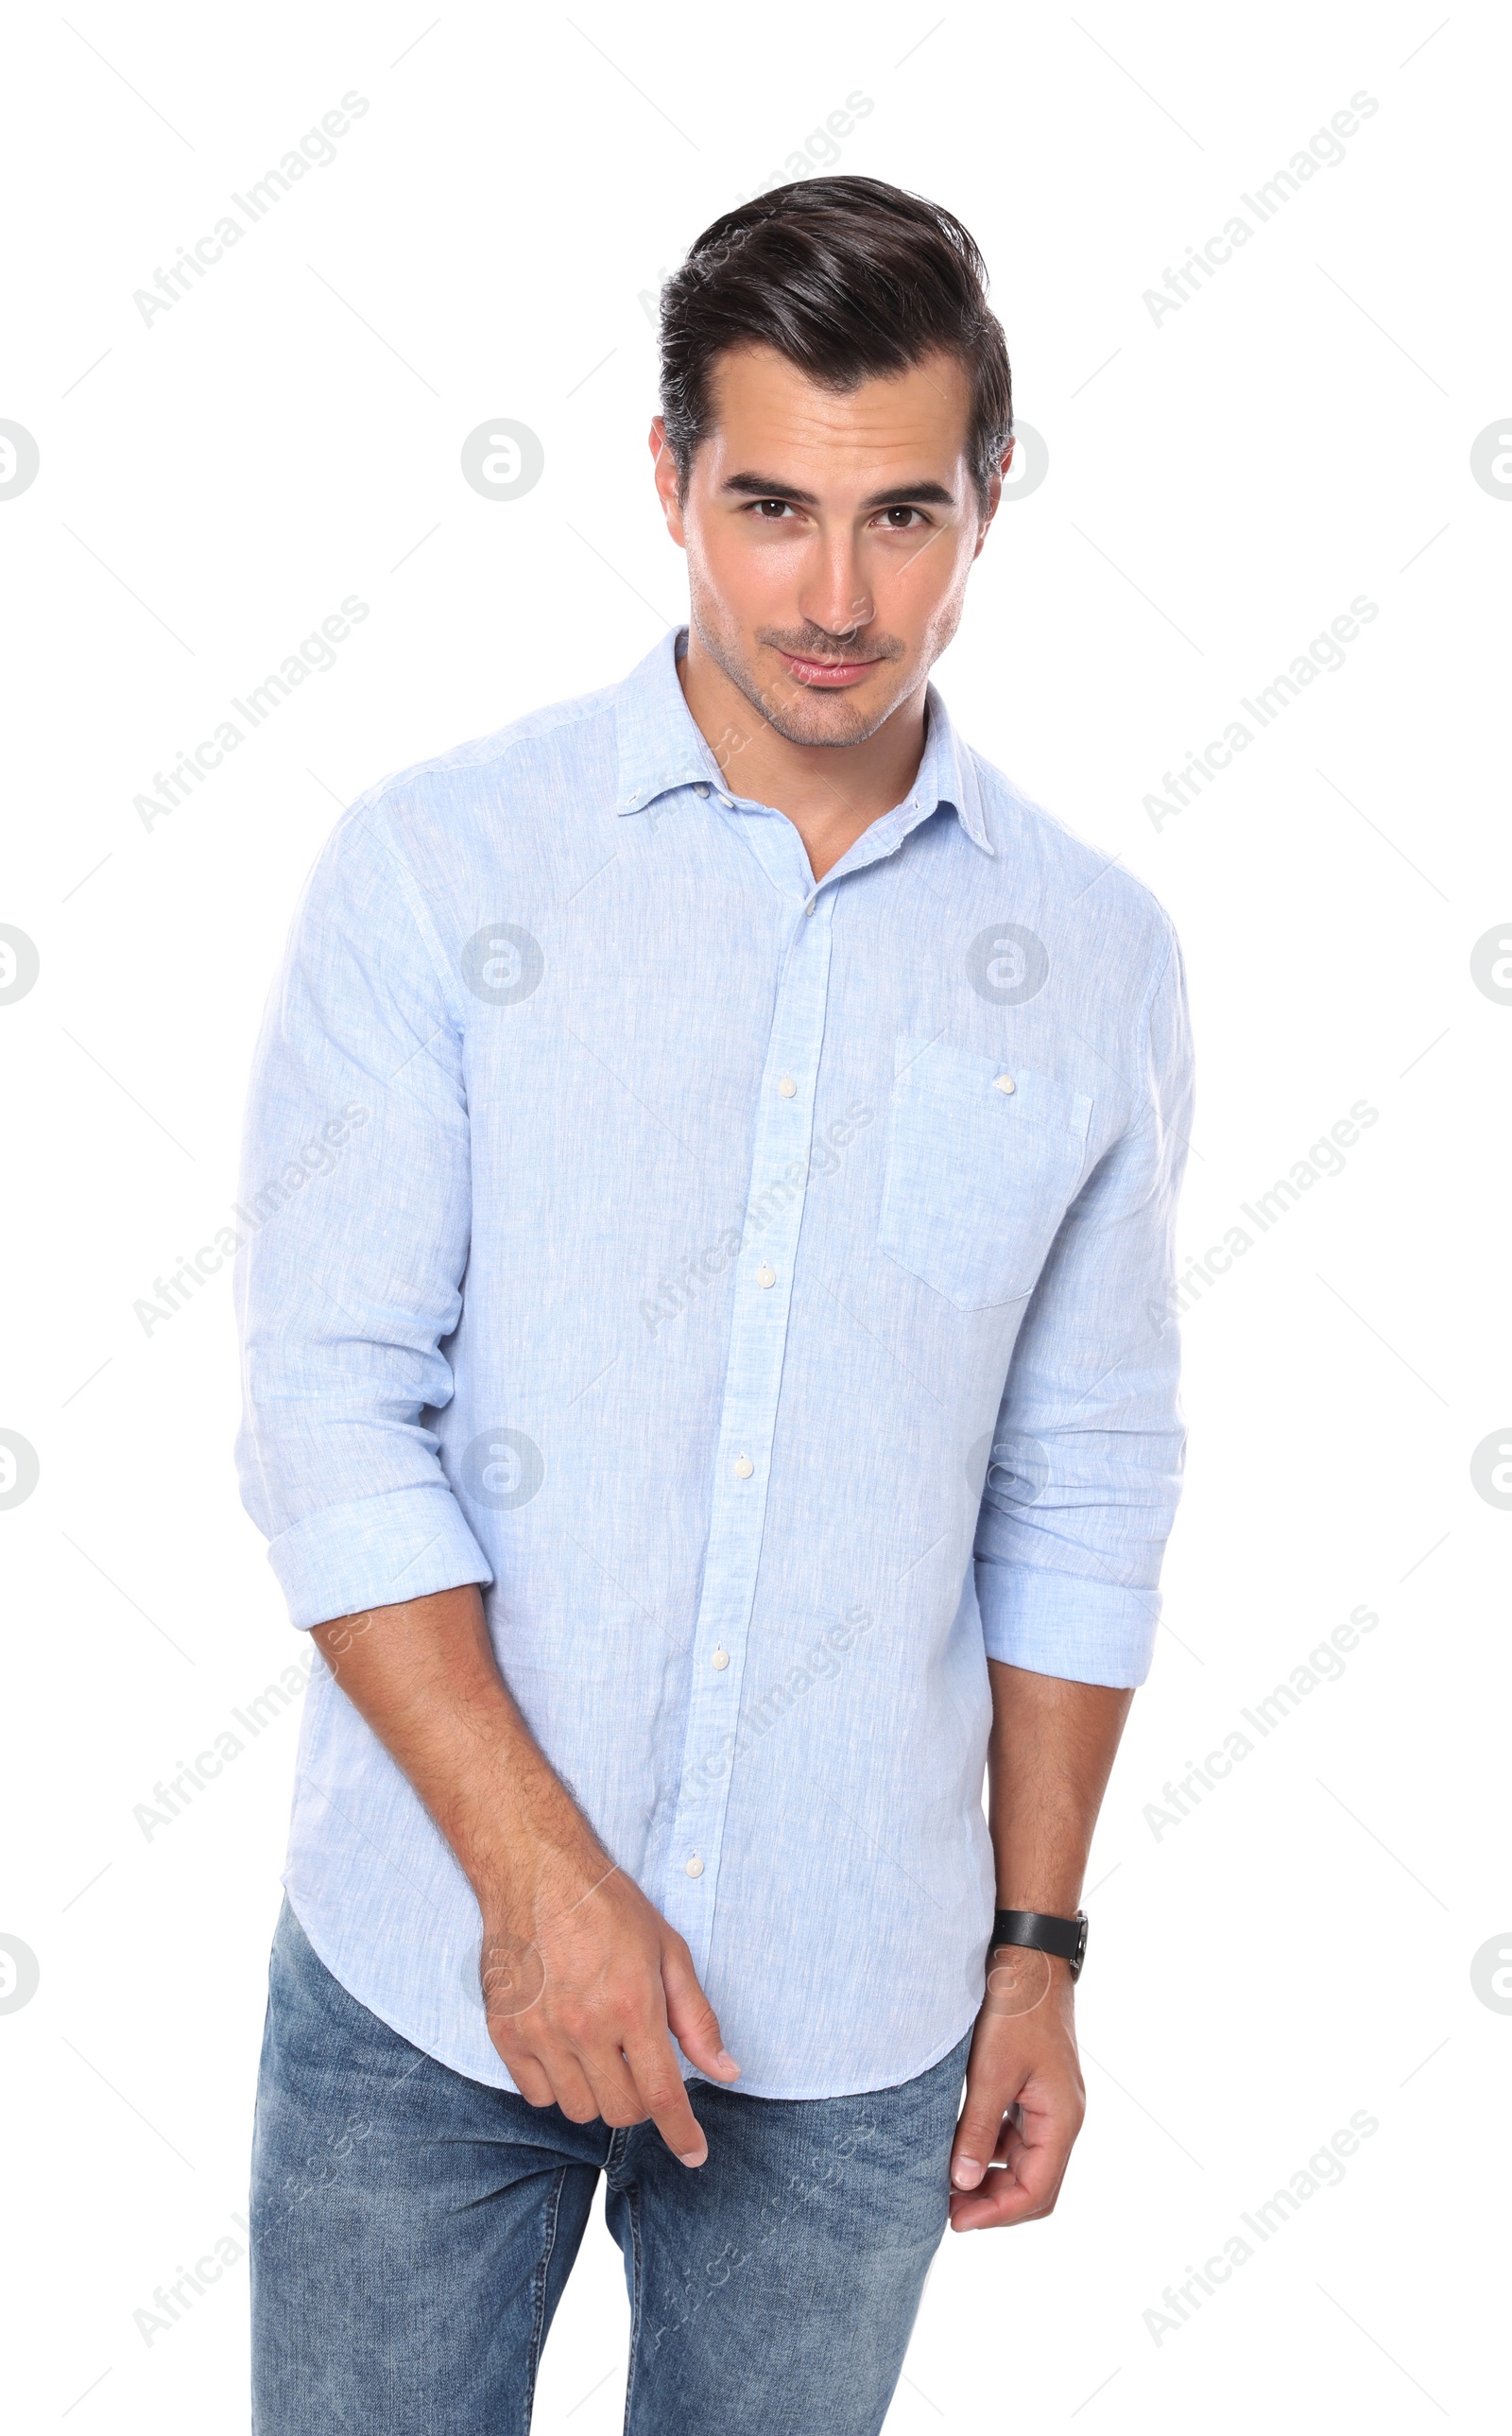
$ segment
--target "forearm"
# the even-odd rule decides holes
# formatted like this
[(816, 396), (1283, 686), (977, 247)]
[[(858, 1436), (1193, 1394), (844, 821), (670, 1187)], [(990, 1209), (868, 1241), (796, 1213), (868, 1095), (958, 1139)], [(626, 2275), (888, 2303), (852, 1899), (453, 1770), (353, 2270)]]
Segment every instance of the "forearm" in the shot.
[(698, 2166), (708, 2152), (679, 2074), (669, 2031), (701, 2072), (725, 2083), (738, 2077), (685, 1944), (612, 1859), (535, 1741), (499, 1674), (478, 1587), (470, 1585), (314, 1627), (315, 1637), (339, 1683), (408, 1779), (469, 1877), (482, 1916), (478, 1991), (491, 2038), (530, 2104), (557, 2104), (578, 2123), (599, 2116), (617, 2128), (651, 2118), (684, 2164)]
[(337, 1681), (414, 1786), (473, 1886), (484, 1915), (507, 1925), (525, 1914), (545, 1865), (556, 1854), (575, 1876), (587, 1862), (612, 1868), (591, 1828), (538, 1746), (499, 1674), (478, 1586), (469, 1585), (314, 1627), (314, 1636)]
[(999, 1906), (1069, 1917), (1078, 1908), (1093, 1831), (1134, 1692), (1069, 1680), (988, 1660), (993, 1699), (993, 1723), (989, 1749), (989, 1815)]

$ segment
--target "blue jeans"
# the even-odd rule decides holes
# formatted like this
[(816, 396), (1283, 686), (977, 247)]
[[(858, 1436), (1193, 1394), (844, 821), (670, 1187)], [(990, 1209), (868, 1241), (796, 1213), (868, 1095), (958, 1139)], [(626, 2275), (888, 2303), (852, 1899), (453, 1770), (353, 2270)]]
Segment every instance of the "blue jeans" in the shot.
[(793, 2102), (748, 2097), (699, 2079), (690, 2091), (710, 2151), (702, 2169), (681, 2166), (650, 2123), (613, 2131), (464, 2078), (423, 2054), (351, 1996), (317, 1958), (286, 1900), (274, 1940), (255, 2117), (252, 2218), (253, 2436), (526, 2436), (542, 2345), (583, 2235), (600, 2173), (606, 2179), (606, 2219), (623, 2253), (633, 2318), (625, 2436), (877, 2436), (896, 2384), (926, 2275), (947, 2221), (947, 2166), (970, 2040), (908, 2084), (848, 2097)]

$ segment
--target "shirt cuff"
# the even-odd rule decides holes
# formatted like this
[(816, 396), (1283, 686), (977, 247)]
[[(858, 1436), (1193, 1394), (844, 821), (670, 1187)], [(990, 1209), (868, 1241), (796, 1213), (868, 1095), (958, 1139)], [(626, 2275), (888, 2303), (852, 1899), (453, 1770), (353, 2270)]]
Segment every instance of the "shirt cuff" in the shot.
[(270, 1541), (268, 1555), (287, 1601), (291, 1622), (301, 1628), (470, 1583), (491, 1585), (494, 1575), (449, 1488), (441, 1483), (412, 1486), (323, 1509)]
[(1134, 1687), (1143, 1682), (1150, 1672), (1161, 1604), (1157, 1591), (1129, 1588), (1040, 1568), (977, 1558), (976, 1586), (987, 1657), (1041, 1674), (1114, 1687)]

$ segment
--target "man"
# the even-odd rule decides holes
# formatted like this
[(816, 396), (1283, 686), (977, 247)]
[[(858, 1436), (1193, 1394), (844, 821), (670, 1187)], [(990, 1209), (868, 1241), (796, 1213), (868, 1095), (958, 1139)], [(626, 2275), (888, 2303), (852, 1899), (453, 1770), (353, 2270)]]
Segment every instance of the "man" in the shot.
[(1070, 2005), (1088, 1841), (1133, 1689), (1148, 1670), (1182, 1450), (1171, 1295), (1173, 1214), (1190, 1110), (1182, 968), (1170, 924), (1145, 890), (1039, 812), (956, 737), (928, 672), (953, 635), (1012, 455), (1009, 364), (973, 240), (947, 212), (869, 179), (786, 186), (718, 220), (663, 294), (663, 406), (651, 444), (668, 531), (687, 555), (691, 616), (624, 681), (384, 781), (339, 823), (309, 883), (257, 1053), (248, 1176), (309, 1173), (245, 1252), (243, 1488), (299, 1625), (317, 1641), (258, 2094), (253, 2184), (256, 2425), (263, 2436), (525, 2430), (541, 2347), (602, 2172), (633, 2303), (630, 2436), (857, 2436), (880, 2427), (940, 2236), (1042, 2218), (1053, 2204), (1084, 2109)]

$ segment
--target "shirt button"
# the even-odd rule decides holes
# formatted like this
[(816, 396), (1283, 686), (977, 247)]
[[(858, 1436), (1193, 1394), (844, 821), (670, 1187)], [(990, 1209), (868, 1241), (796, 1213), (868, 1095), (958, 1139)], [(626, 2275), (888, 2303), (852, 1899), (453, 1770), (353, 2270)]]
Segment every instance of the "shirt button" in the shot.
[(706, 799), (710, 792), (707, 782), (696, 782), (694, 792), (700, 798)]
[(695, 1854), (685, 1865), (686, 1874), (691, 1878), (697, 1878), (703, 1874), (704, 1865), (701, 1857)]
[(810, 898), (806, 904), (804, 910), (806, 916), (810, 916), (816, 912), (817, 898)]
[(776, 1280), (774, 1271), (770, 1265), (764, 1264), (756, 1271), (756, 1280), (759, 1287), (764, 1289), (773, 1287)]
[(1005, 1074), (998, 1076), (995, 1080), (995, 1088), (1004, 1093), (1013, 1093), (1016, 1088), (1016, 1083), (1013, 1077)]
[(796, 1095), (797, 1086), (793, 1078), (785, 1075), (778, 1080), (777, 1088), (779, 1094), (786, 1099), (791, 1099)]
[(755, 1470), (754, 1464), (748, 1456), (741, 1454), (736, 1458), (733, 1469), (737, 1477), (743, 1479), (751, 1477)]
[(716, 1671), (724, 1671), (730, 1663), (730, 1654), (721, 1646), (712, 1654), (711, 1663)]

